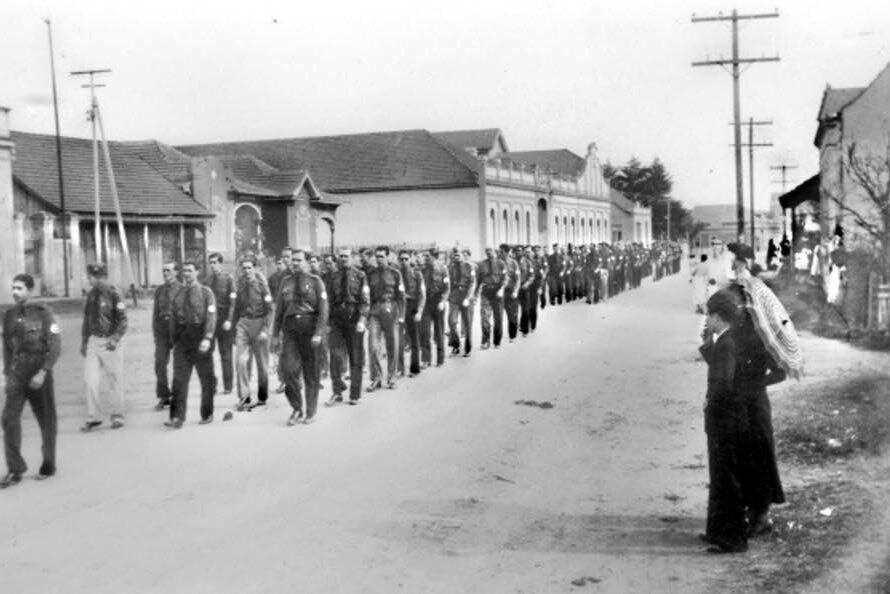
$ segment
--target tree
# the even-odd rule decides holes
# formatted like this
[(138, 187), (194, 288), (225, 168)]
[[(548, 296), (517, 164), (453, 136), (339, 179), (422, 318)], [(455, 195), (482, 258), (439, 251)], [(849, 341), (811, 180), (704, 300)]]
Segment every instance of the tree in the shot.
[(890, 136), (888, 136), (882, 149), (873, 151), (854, 142), (847, 146), (841, 156), (840, 165), (841, 176), (838, 183), (831, 187), (826, 188), (826, 193), (831, 202), (838, 207), (839, 211), (850, 216), (857, 228), (863, 231), (860, 235), (869, 241), (885, 275), (890, 271)]
[(670, 237), (674, 238), (687, 235), (693, 231), (694, 223), (690, 211), (683, 206), (682, 202), (671, 197), (672, 180), (663, 163), (656, 157), (650, 165), (643, 165), (636, 157), (632, 157), (625, 165), (616, 167), (607, 162), (603, 167), (604, 176), (608, 179), (611, 186), (625, 194), (630, 200), (652, 209), (652, 233), (654, 238), (667, 237), (668, 204), (670, 204)]

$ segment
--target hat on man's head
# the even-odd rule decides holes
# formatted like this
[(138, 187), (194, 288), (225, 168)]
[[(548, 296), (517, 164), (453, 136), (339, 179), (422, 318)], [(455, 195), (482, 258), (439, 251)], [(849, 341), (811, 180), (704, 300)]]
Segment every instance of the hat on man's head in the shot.
[(103, 263), (92, 263), (87, 266), (87, 275), (95, 277), (107, 277), (107, 266)]
[(754, 252), (752, 247), (746, 244), (740, 243), (727, 243), (727, 249), (734, 254), (737, 260), (754, 260)]

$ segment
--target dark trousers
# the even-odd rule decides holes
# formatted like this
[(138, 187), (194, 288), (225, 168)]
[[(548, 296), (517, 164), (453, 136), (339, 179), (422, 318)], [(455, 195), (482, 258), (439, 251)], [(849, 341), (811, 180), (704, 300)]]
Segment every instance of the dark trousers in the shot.
[(743, 478), (747, 469), (747, 425), (745, 418), (744, 406), (715, 406), (709, 403), (705, 411), (705, 420), (707, 435), (709, 482), (706, 535), (710, 542), (730, 550), (738, 551), (747, 549), (747, 529), (743, 488)]
[[(301, 411), (307, 419), (313, 418), (317, 408), (319, 385), (319, 370), (316, 360), (318, 349), (312, 345), (317, 320), (315, 315), (293, 315), (286, 318), (282, 329), (280, 366), (282, 366), (286, 385), (285, 394), (294, 411)], [(301, 376), (305, 390), (305, 394), (301, 387)]]
[(170, 418), (185, 420), (187, 409), (188, 390), (193, 368), (197, 373), (201, 387), (201, 396), (200, 413), (202, 419), (212, 417), (214, 410), (214, 375), (212, 354), (213, 343), (206, 353), (200, 353), (199, 346), (202, 338), (199, 327), (196, 337), (187, 332), (178, 338), (173, 348), (173, 365), (174, 369), (173, 386), (173, 398), (170, 409)]
[(562, 304), (562, 282), (559, 273), (552, 273), (548, 278), (548, 288), (550, 301), (550, 305)]
[(748, 418), (749, 422), (748, 447), (750, 453), (748, 473), (746, 473), (744, 489), (747, 506), (752, 513), (757, 514), (766, 512), (771, 504), (780, 504), (786, 502), (779, 474), (775, 451), (771, 411), (771, 407), (765, 388), (744, 394), (744, 399), (747, 404)]
[(534, 307), (536, 314), (537, 293), (530, 287), (519, 290), (519, 299), (520, 311), (519, 330), (525, 337), (531, 329), (531, 312)]
[[(449, 324), (449, 345), (454, 349), (460, 349), (461, 345), (461, 332), (463, 332), (464, 338), (464, 354), (470, 354), (472, 347), (472, 337), (473, 305), (472, 298), (469, 303), (465, 308), (461, 303), (450, 303), (448, 320)], [(458, 329), (458, 319), (460, 322), (460, 329)]]
[(10, 473), (25, 474), (27, 466), (21, 454), (22, 433), (21, 418), (25, 402), (28, 402), (41, 430), (43, 463), (40, 471), (44, 474), (54, 474), (56, 467), (55, 457), (57, 429), (57, 418), (54, 397), (54, 389), (52, 372), (47, 372), (42, 387), (34, 391), (27, 386), (33, 374), (24, 379), (12, 372), (6, 375), (6, 400), (2, 414), (2, 424), (7, 468)]
[(399, 344), (399, 371), (404, 374), (405, 346), (409, 347), (409, 373), (416, 374), (420, 373), (420, 333), (421, 321), (415, 321), (415, 316), (418, 312), (417, 301), (407, 301), (405, 317), (404, 321), (401, 325), (401, 338)]
[(345, 371), (348, 367), (350, 377), (349, 394), (350, 399), (356, 401), (361, 397), (362, 373), (364, 362), (364, 333), (357, 332), (355, 323), (335, 321), (331, 323), (329, 338), (331, 374), (334, 393), (341, 394), (346, 391), (347, 387), (343, 379)]
[(420, 338), (421, 348), (421, 358), (424, 363), (431, 364), (432, 360), (431, 340), (435, 341), (436, 353), (436, 365), (443, 365), (445, 358), (445, 342), (444, 338), (445, 318), (444, 310), (440, 311), (437, 307), (441, 301), (441, 297), (437, 298), (431, 298), (426, 302), (421, 322)]
[(537, 282), (541, 292), (539, 297), (540, 303), (540, 309), (542, 310), (546, 307), (548, 299), (547, 300), (548, 284), (544, 278)]
[(504, 302), (502, 297), (497, 297), (497, 291), (483, 292), (481, 296), (480, 312), (481, 330), (482, 336), (481, 341), (483, 345), (491, 343), (493, 329), (493, 342), (494, 346), (499, 346), (501, 342), (503, 333)]
[[(233, 388), (233, 380), (234, 376), (233, 369), (233, 349), (235, 336), (234, 327), (228, 331), (223, 330), (220, 322), (217, 326), (215, 334), (215, 340), (220, 359), (223, 379), (223, 389), (230, 392)], [(216, 392), (218, 385), (218, 381), (214, 375), (214, 381), (213, 388)]]
[(173, 339), (169, 331), (162, 331), (154, 330), (154, 370), (156, 378), (156, 396), (162, 402), (169, 403), (171, 397), (171, 393), (168, 373), (168, 368), (173, 348)]
[(512, 341), (516, 337), (518, 329), (518, 320), (520, 304), (520, 300), (518, 296), (514, 299), (513, 293), (508, 291), (505, 296), (504, 303), (504, 307), (507, 320), (507, 326), (508, 336)]

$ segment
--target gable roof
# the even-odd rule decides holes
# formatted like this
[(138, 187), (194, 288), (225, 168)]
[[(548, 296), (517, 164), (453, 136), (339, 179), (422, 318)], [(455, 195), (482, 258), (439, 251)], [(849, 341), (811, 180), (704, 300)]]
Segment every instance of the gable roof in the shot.
[(614, 188), (610, 187), (609, 190), (611, 204), (631, 215), (635, 206), (635, 203), (620, 191)]
[(179, 146), (178, 150), (190, 156), (239, 156), (249, 155), (281, 171), (308, 170), (322, 191), (337, 193), (425, 188), (460, 187), (475, 186), (477, 182), (476, 168), (470, 166), (425, 130), (400, 131), (303, 138), (293, 138)]
[(558, 174), (577, 177), (583, 173), (586, 167), (585, 159), (566, 149), (557, 149), (553, 150), (521, 151), (506, 152), (496, 156), (497, 159), (507, 159), (527, 166), (536, 165), (545, 170), (550, 170)]
[(866, 89), (866, 87), (840, 88), (835, 89), (828, 86), (824, 92), (818, 116), (818, 120), (822, 122), (835, 117), (848, 105), (857, 99)]
[(820, 198), (820, 174), (817, 173), (778, 198), (779, 203), (783, 209), (795, 208), (804, 202), (809, 201), (819, 202)]
[[(133, 216), (181, 216), (212, 217), (206, 209), (133, 152), (133, 147), (124, 143), (110, 142), (109, 147), (122, 214)], [(26, 189), (56, 209), (60, 209), (55, 136), (18, 132), (11, 132), (12, 139), (15, 144), (15, 158), (12, 166), (14, 179)], [(91, 140), (69, 137), (61, 137), (66, 211), (91, 214), (94, 209), (93, 156)], [(100, 161), (100, 212), (105, 215), (115, 213), (104, 161)]]
[(496, 148), (505, 153), (508, 149), (501, 130), (497, 128), (490, 128), (488, 129), (481, 129), (450, 131), (434, 132), (433, 136), (440, 140), (458, 148), (464, 151), (469, 148), (476, 150), (478, 154), (485, 155), (490, 155)]

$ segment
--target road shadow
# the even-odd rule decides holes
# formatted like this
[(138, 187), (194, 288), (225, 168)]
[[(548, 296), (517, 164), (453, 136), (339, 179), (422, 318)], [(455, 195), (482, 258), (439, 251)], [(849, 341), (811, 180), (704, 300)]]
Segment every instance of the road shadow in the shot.
[(704, 518), (669, 515), (555, 514), (545, 510), (472, 498), (447, 500), (412, 500), (403, 502), (398, 508), (406, 517), (381, 523), (373, 530), (377, 537), (448, 554), (486, 550), (508, 550), (522, 552), (595, 554), (614, 555), (637, 554), (664, 556), (701, 555), (703, 544), (698, 537), (704, 526)]

